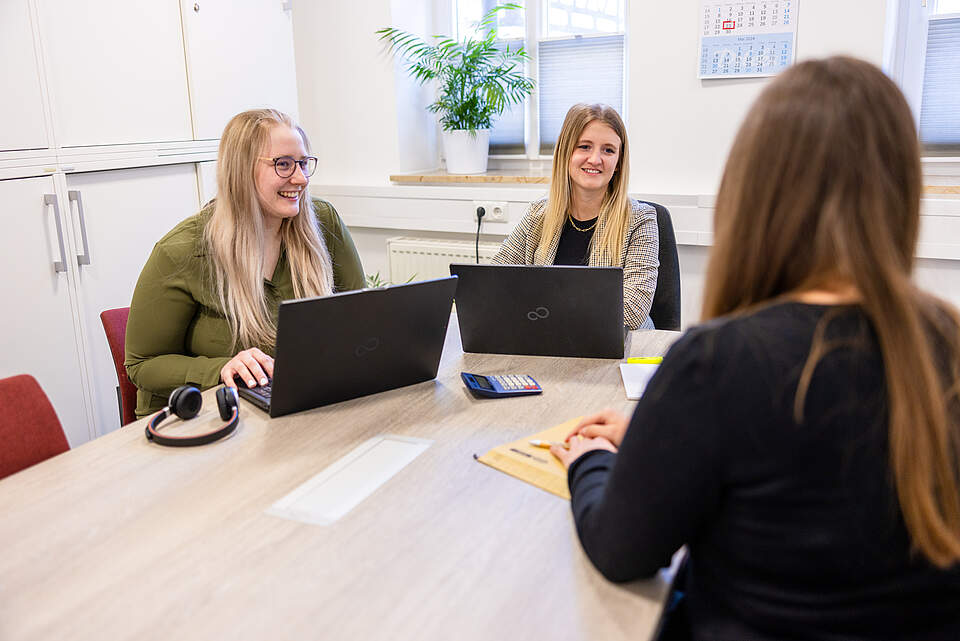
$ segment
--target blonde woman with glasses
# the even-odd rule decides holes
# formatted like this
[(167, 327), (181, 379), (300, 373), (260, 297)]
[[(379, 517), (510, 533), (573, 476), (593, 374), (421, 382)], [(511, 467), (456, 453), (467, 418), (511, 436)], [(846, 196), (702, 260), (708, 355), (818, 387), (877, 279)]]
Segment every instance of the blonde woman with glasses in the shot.
[(652, 576), (684, 544), (689, 552), (682, 607), (675, 611), (664, 638), (779, 640), (960, 639), (960, 317), (953, 307), (918, 288), (913, 278), (922, 186), (917, 132), (907, 101), (883, 71), (864, 61), (839, 57), (796, 64), (769, 84), (745, 118), (730, 152), (715, 206), (715, 239), (705, 285), (704, 322), (675, 343), (649, 384), (630, 422), (608, 411), (584, 420), (567, 450), (553, 450), (567, 467), (574, 518), (582, 545), (593, 563), (614, 582)]
[(140, 276), (132, 300), (126, 335), (126, 371), (138, 390), (137, 416), (144, 416), (163, 407), (172, 389), (188, 383), (203, 389), (220, 383), (236, 388), (235, 376), (251, 387), (266, 383), (272, 375), (278, 304), (284, 300), (362, 288), (364, 284), (363, 268), (351, 237), (332, 204), (309, 196), (307, 186), (317, 164), (305, 132), (287, 115), (274, 110), (252, 110), (234, 116), (223, 131), (218, 152), (217, 198), (195, 215), (180, 223), (157, 243)]
[(551, 183), (548, 197), (532, 203), (525, 215), (505, 241), (492, 261), (497, 264), (616, 266), (623, 268), (624, 323), (631, 329), (654, 327), (649, 315), (657, 282), (659, 242), (655, 208), (629, 198), (627, 192), (629, 177), (629, 152), (626, 129), (619, 115), (612, 107), (600, 104), (576, 104), (567, 112), (553, 158)]

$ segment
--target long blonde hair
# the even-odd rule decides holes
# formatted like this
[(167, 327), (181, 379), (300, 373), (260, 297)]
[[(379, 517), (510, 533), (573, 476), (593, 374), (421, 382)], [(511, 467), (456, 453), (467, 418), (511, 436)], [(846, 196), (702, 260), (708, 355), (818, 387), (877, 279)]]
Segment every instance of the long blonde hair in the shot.
[[(824, 286), (839, 279), (857, 288), (860, 306), (875, 328), (885, 369), (889, 424), (889, 459), (899, 504), (913, 547), (934, 564), (944, 568), (960, 560), (960, 426), (957, 415), (960, 368), (960, 318), (950, 307), (917, 289), (911, 277), (919, 227), (919, 204), (922, 188), (918, 141), (910, 109), (895, 84), (873, 65), (846, 56), (800, 63), (782, 73), (762, 94), (745, 118), (727, 162), (715, 210), (715, 240), (705, 282), (704, 319), (748, 311), (785, 295)], [(795, 398), (794, 417), (801, 421), (803, 401), (818, 360), (829, 350), (823, 337), (829, 314), (817, 328)]]
[[(269, 309), (263, 286), (264, 224), (255, 181), (257, 163), (268, 143), (271, 128), (285, 125), (299, 132), (309, 153), (310, 145), (306, 133), (287, 115), (271, 108), (243, 112), (233, 117), (225, 128), (219, 145), (217, 177), (217, 195), (204, 231), (204, 241), (208, 258), (208, 267), (214, 290), (231, 329), (233, 347), (273, 346), (276, 339), (276, 322)], [(280, 229), (281, 241), (286, 252), (296, 297), (327, 295), (333, 291), (333, 272), (331, 259), (318, 224), (311, 198), (305, 193), (300, 200), (298, 216), (283, 220)]]
[(591, 122), (598, 120), (611, 127), (621, 141), (618, 163), (601, 205), (597, 229), (591, 241), (590, 248), (591, 264), (611, 266), (622, 266), (622, 247), (630, 225), (632, 210), (627, 193), (629, 178), (629, 148), (626, 129), (618, 113), (607, 104), (574, 104), (567, 113), (559, 135), (553, 158), (551, 183), (539, 241), (535, 254), (535, 262), (548, 263), (547, 253), (552, 242), (560, 234), (572, 205), (571, 187), (569, 172), (569, 161), (584, 130)]

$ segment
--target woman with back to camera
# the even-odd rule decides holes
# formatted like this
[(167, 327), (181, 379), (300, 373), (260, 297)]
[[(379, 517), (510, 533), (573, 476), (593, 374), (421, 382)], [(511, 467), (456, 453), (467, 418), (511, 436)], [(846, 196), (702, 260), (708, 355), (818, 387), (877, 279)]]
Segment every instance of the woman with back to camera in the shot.
[(715, 239), (705, 286), (704, 324), (688, 332), (670, 350), (629, 421), (609, 411), (585, 418), (567, 450), (552, 450), (568, 468), (574, 518), (582, 545), (594, 564), (612, 581), (625, 581), (654, 574), (682, 544), (688, 546), (684, 602), (670, 628), (696, 639), (960, 639), (960, 317), (951, 306), (918, 289), (911, 277), (918, 234), (921, 176), (917, 136), (909, 107), (895, 85), (876, 67), (848, 57), (798, 63), (770, 84), (747, 115), (731, 150), (716, 203)]
[(629, 157), (626, 129), (617, 111), (606, 105), (576, 104), (568, 111), (559, 135), (553, 158), (551, 183), (548, 197), (533, 202), (493, 259), (496, 264), (619, 266), (623, 268), (624, 323), (631, 329), (654, 327), (649, 315), (657, 280), (659, 242), (655, 208), (628, 197)]
[(188, 383), (203, 389), (222, 383), (236, 388), (235, 375), (251, 387), (266, 383), (272, 372), (278, 308), (281, 301), (364, 287), (363, 269), (350, 235), (331, 203), (310, 198), (307, 188), (318, 159), (309, 155), (309, 142), (303, 130), (287, 115), (272, 109), (241, 112), (227, 124), (220, 141), (217, 172), (217, 198), (195, 215), (182, 222), (157, 243), (140, 276), (132, 300), (126, 335), (126, 371), (138, 390), (137, 416), (143, 416), (163, 407), (172, 389)]

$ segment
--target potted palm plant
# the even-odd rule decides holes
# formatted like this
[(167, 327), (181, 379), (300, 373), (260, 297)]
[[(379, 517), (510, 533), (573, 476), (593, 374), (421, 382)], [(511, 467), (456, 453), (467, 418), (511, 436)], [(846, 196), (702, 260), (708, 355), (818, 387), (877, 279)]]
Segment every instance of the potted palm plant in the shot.
[(389, 53), (396, 55), (407, 63), (407, 71), (420, 85), (435, 79), (438, 87), (438, 98), (426, 108), (439, 115), (447, 172), (457, 174), (482, 173), (486, 171), (489, 143), (489, 132), (493, 122), (508, 106), (521, 103), (534, 88), (533, 80), (523, 74), (523, 63), (529, 58), (522, 46), (512, 50), (508, 46), (501, 48), (496, 43), (495, 15), (500, 11), (521, 9), (517, 4), (503, 4), (486, 13), (475, 26), (473, 32), (460, 41), (446, 36), (433, 36), (433, 45), (413, 34), (388, 26), (375, 32), (387, 45)]

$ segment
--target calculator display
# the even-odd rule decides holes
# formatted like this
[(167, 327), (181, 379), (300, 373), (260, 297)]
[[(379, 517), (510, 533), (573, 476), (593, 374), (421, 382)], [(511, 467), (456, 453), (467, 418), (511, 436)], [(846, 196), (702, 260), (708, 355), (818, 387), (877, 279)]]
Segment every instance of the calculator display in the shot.
[(479, 376), (475, 375), (474, 378), (479, 386), (485, 389), (493, 389), (492, 385), (489, 382), (485, 376)]

